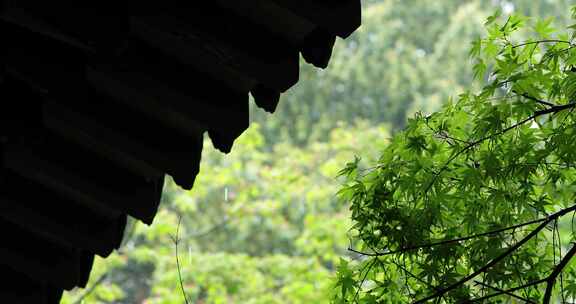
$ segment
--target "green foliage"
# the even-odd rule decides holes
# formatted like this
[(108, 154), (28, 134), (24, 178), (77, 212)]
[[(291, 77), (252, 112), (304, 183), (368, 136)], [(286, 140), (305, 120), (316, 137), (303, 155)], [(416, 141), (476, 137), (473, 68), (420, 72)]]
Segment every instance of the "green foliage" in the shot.
[(405, 129), (395, 135), (374, 166), (361, 173), (355, 160), (340, 172), (349, 178), (339, 193), (351, 203), (355, 247), (351, 249), (353, 261), (341, 261), (334, 302), (384, 303), (409, 302), (461, 303), (467, 301), (505, 302), (511, 299), (539, 303), (574, 301), (574, 285), (576, 270), (570, 261), (576, 250), (573, 241), (572, 219), (575, 212), (576, 166), (576, 83), (574, 62), (576, 55), (573, 28), (558, 31), (551, 18), (533, 20), (517, 14), (506, 16), (498, 12), (486, 20), (487, 37), (473, 42), (470, 54), (476, 62), (472, 72), (487, 84), (476, 93), (464, 92), (455, 101), (446, 103), (439, 112), (429, 115), (417, 114), (409, 120)]

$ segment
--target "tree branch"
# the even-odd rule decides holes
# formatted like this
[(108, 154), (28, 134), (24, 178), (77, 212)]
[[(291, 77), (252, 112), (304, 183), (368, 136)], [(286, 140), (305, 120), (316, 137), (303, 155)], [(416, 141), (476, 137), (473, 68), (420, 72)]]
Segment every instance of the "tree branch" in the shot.
[(535, 236), (551, 222), (560, 217), (571, 211), (576, 210), (576, 205), (566, 208), (551, 215), (535, 229), (518, 242), (503, 253), (498, 256), (479, 269), (475, 271), (471, 274), (463, 278), (457, 282), (450, 285), (446, 287), (441, 289), (433, 294), (415, 302), (416, 303), (424, 303), (430, 300), (443, 295), (448, 292), (454, 289), (472, 279), (479, 274), (484, 272), (505, 258), (531, 239)]
[(572, 43), (570, 41), (554, 39), (545, 39), (547, 40), (542, 40), (527, 42), (511, 46), (513, 47), (511, 48), (516, 48), (524, 46), (537, 44), (548, 43), (563, 43), (568, 44), (572, 47)]
[(501, 291), (478, 298), (470, 300), (466, 303), (483, 302), (490, 298), (504, 294), (512, 293), (512, 292), (532, 286), (540, 284), (546, 282), (546, 278), (538, 280), (516, 287), (506, 290)]
[(551, 107), (558, 106), (554, 104), (540, 99), (536, 98), (525, 93), (520, 93), (514, 92), (517, 94), (525, 98), (536, 102), (547, 106)]
[(551, 298), (554, 285), (557, 278), (562, 272), (567, 265), (569, 261), (573, 258), (576, 253), (576, 245), (573, 246), (551, 273), (546, 280), (547, 285), (544, 297), (543, 304), (549, 304)]
[(473, 281), (476, 283), (483, 286), (497, 291), (508, 295), (515, 298), (523, 301), (527, 303), (529, 303), (536, 304), (536, 303), (530, 300), (519, 296), (515, 294), (510, 291), (501, 289), (497, 287), (492, 286), (484, 283), (480, 281)]
[(349, 251), (360, 254), (366, 256), (383, 256), (415, 250), (427, 248), (454, 243), (457, 243), (468, 240), (485, 236), (496, 234), (510, 230), (516, 229), (533, 224), (542, 222), (548, 220), (548, 218), (542, 218), (520, 224), (483, 233), (468, 236), (454, 239), (447, 240), (425, 244), (405, 247), (397, 250), (384, 252), (376, 252), (372, 253), (364, 252), (359, 251), (352, 248), (348, 248)]
[(531, 116), (530, 120), (546, 114), (555, 113), (568, 109), (571, 109), (576, 107), (576, 102), (566, 104), (562, 105), (556, 105), (544, 110), (536, 111), (534, 115), (532, 116)]
[(430, 288), (434, 289), (438, 289), (438, 288), (425, 281), (421, 278), (417, 276), (398, 263), (396, 261), (392, 260), (392, 263), (405, 272), (405, 274), (407, 274), (418, 281), (426, 285)]

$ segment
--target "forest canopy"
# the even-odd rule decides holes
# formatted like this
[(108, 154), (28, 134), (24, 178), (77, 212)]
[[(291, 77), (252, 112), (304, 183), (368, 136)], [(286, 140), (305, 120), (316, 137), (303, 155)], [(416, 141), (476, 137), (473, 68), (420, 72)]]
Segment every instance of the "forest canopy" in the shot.
[[(473, 42), (469, 53), (475, 62), (472, 73), (486, 84), (481, 90), (461, 93), (456, 100), (447, 102), (439, 111), (429, 115), (418, 113), (408, 121), (406, 128), (394, 136), (377, 161), (370, 168), (359, 167), (359, 157), (340, 172), (349, 179), (339, 194), (351, 203), (353, 243), (350, 249), (358, 258), (357, 262), (342, 261), (339, 266), (339, 291), (335, 296), (338, 302), (381, 303), (400, 302), (427, 303), (501, 302), (511, 299), (529, 303), (572, 303), (576, 297), (576, 269), (572, 259), (576, 253), (574, 229), (576, 174), (576, 24), (557, 30), (552, 18), (532, 19), (519, 14), (503, 15), (498, 12), (485, 20), (486, 36)], [(576, 18), (575, 6), (571, 17)]]

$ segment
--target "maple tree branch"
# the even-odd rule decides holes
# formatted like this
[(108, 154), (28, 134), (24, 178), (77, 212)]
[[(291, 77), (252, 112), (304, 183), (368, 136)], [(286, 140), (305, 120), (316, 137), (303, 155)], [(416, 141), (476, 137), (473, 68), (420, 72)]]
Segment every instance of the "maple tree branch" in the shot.
[(433, 294), (423, 298), (414, 303), (424, 303), (432, 299), (439, 297), (465, 283), (477, 276), (477, 275), (486, 271), (499, 262), (508, 256), (539, 233), (543, 229), (551, 222), (564, 215), (569, 212), (576, 210), (576, 205), (563, 209), (547, 217), (545, 221), (543, 222), (536, 228), (518, 242), (509, 248), (503, 253), (496, 257), (479, 269), (475, 271), (471, 274), (450, 285), (446, 287), (441, 289)]
[(515, 93), (525, 98), (536, 102), (550, 107), (558, 106), (554, 104), (547, 101), (542, 100), (529, 95), (525, 93), (522, 93), (520, 94), (516, 92)]
[(504, 294), (508, 294), (521, 289), (540, 284), (546, 282), (547, 278), (546, 278), (535, 281), (531, 282), (530, 282), (526, 284), (506, 290), (504, 290), (491, 294), (482, 297), (469, 300), (467, 303), (472, 303), (479, 302), (483, 303), (486, 300), (490, 298)]
[(572, 43), (570, 41), (554, 39), (544, 39), (546, 40), (542, 40), (527, 42), (511, 46), (513, 47), (511, 48), (516, 48), (524, 46), (537, 44), (548, 43), (563, 43), (568, 44), (572, 47)]
[(396, 261), (392, 260), (392, 263), (396, 266), (402, 270), (411, 277), (433, 289), (437, 289), (438, 288), (425, 281), (421, 278), (417, 276), (404, 267), (398, 263)]
[(536, 304), (536, 303), (530, 300), (519, 296), (515, 294), (510, 291), (501, 289), (497, 287), (492, 286), (484, 283), (480, 281), (474, 281), (475, 283), (494, 290), (508, 295), (515, 298), (523, 301), (527, 303), (531, 303)]
[(547, 278), (546, 281), (547, 285), (544, 297), (543, 304), (549, 304), (551, 298), (554, 285), (557, 278), (562, 272), (567, 265), (569, 261), (573, 258), (576, 253), (576, 245), (572, 245), (574, 246), (566, 254), (552, 272)]
[(419, 245), (405, 247), (397, 250), (382, 252), (375, 252), (371, 253), (367, 252), (363, 252), (349, 247), (348, 250), (352, 252), (366, 256), (383, 256), (415, 250), (427, 248), (454, 243), (457, 243), (468, 240), (485, 236), (489, 236), (495, 234), (507, 231), (516, 229), (533, 224), (549, 220), (546, 218), (538, 219), (515, 225), (487, 232), (472, 235), (459, 238), (430, 243)]

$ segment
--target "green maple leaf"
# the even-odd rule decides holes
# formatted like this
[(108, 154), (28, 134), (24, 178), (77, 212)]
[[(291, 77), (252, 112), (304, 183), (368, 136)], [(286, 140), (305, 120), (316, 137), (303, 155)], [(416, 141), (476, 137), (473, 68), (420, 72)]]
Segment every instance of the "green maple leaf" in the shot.
[(553, 27), (552, 22), (554, 21), (554, 17), (550, 17), (542, 20), (538, 20), (534, 26), (534, 31), (540, 36), (544, 38), (548, 38), (557, 30)]

